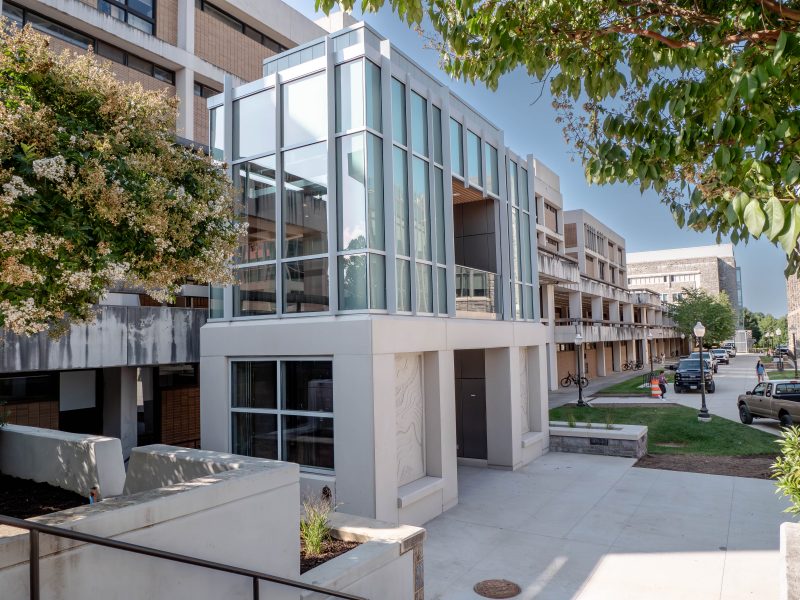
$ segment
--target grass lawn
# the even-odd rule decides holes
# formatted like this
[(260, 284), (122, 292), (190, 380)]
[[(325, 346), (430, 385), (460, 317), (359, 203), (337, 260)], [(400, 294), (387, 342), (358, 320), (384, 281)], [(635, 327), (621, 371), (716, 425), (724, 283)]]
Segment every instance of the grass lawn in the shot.
[(714, 415), (711, 423), (700, 423), (697, 419), (697, 409), (681, 406), (654, 406), (644, 407), (602, 407), (578, 409), (574, 406), (563, 406), (550, 410), (550, 420), (566, 421), (569, 414), (574, 415), (576, 421), (598, 423), (605, 427), (608, 418), (612, 423), (648, 425), (648, 453), (653, 454), (698, 454), (722, 456), (736, 456), (765, 454), (774, 455), (779, 451), (774, 435)]
[[(647, 371), (641, 371), (639, 375), (636, 375), (626, 380), (599, 390), (597, 393), (609, 395), (618, 394), (640, 394), (646, 396), (650, 396), (650, 387), (644, 388), (639, 387), (642, 383), (643, 379), (643, 375), (647, 375)], [(672, 383), (674, 379), (674, 372), (670, 371), (665, 371), (665, 375), (669, 383)]]

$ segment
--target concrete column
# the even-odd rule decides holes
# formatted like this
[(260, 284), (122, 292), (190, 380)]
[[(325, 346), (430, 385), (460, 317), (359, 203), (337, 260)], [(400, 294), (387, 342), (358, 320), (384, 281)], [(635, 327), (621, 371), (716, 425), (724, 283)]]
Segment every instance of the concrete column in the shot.
[(615, 373), (621, 371), (621, 362), (622, 364), (621, 355), (621, 342), (612, 342), (612, 368)]
[(610, 320), (615, 322), (620, 320), (620, 310), (619, 312), (620, 305), (620, 301), (610, 300), (609, 303), (609, 316)]
[(128, 459), (131, 449), (137, 445), (137, 369), (133, 367), (114, 367), (103, 369), (103, 435), (119, 438), (121, 442), (123, 457)]
[[(176, 71), (176, 92), (179, 102), (177, 124), (177, 135), (190, 140), (194, 140), (194, 104), (195, 100), (194, 91), (194, 71), (187, 68)], [(207, 143), (207, 139), (200, 142)]]
[(194, 54), (195, 50), (195, 0), (178, 0), (178, 22), (177, 41), (178, 47), (187, 50), (188, 53)]
[(648, 324), (653, 325), (657, 324), (656, 323), (656, 313), (655, 309), (651, 308), (647, 308), (646, 310), (647, 320)]
[(626, 344), (627, 358), (628, 361), (635, 361), (637, 358), (635, 350), (635, 344), (633, 340), (629, 340), (624, 343)]
[(591, 316), (593, 321), (602, 321), (603, 317), (603, 301), (602, 297), (591, 297)]
[(605, 352), (604, 342), (600, 341), (602, 342), (597, 342), (596, 357), (596, 361), (597, 375), (603, 377), (607, 375), (606, 353)]
[(517, 347), (485, 349), (485, 366), (487, 428), (487, 463), (489, 467), (510, 469), (514, 469), (521, 463), (520, 386), (519, 352)]
[(542, 319), (548, 322), (549, 327), (555, 327), (555, 314), (554, 285), (544, 285), (542, 291), (542, 303), (541, 311)]
[(545, 364), (545, 358), (542, 346), (528, 347), (527, 356), (528, 387), (530, 430), (534, 432), (547, 431), (549, 420), (549, 396), (547, 392), (547, 382), (543, 376)]
[(457, 449), (455, 403), (454, 351), (424, 352), (423, 359), (425, 410), (425, 438), (426, 472), (427, 476), (443, 478), (443, 486), (442, 511), (447, 510), (457, 504), (458, 498), (457, 469)]
[(580, 292), (569, 292), (569, 319), (582, 319), (582, 298)]
[(550, 390), (554, 390), (558, 389), (558, 375), (555, 336), (555, 305), (554, 292), (555, 290), (553, 285), (543, 285), (542, 302), (542, 318), (547, 321), (546, 364), (548, 368), (547, 373), (547, 385)]
[(622, 305), (623, 311), (623, 322), (628, 323), (634, 323), (634, 316), (633, 305), (629, 303), (625, 303)]

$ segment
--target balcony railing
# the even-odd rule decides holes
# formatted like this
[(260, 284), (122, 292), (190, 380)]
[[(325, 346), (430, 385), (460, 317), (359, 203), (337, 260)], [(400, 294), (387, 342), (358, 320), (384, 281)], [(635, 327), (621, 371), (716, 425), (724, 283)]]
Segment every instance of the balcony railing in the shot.
[(498, 283), (499, 277), (494, 273), (477, 269), (456, 265), (456, 311), (464, 313), (481, 313), (485, 315), (494, 315), (499, 312)]

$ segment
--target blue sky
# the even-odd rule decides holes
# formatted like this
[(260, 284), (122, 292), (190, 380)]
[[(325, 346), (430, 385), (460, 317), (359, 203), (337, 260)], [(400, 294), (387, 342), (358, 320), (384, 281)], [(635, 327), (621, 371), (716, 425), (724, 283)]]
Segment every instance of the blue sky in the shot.
[[(715, 235), (677, 228), (666, 205), (661, 204), (654, 193), (640, 194), (638, 188), (626, 185), (591, 186), (586, 182), (580, 162), (572, 159), (569, 145), (565, 142), (560, 128), (554, 121), (555, 116), (547, 90), (535, 104), (541, 87), (521, 70), (505, 76), (495, 93), (480, 85), (474, 85), (452, 80), (439, 69), (437, 52), (425, 46), (425, 40), (399, 20), (390, 10), (385, 8), (376, 14), (368, 14), (362, 18), (420, 64), (434, 74), (491, 121), (504, 130), (506, 144), (522, 155), (531, 153), (559, 174), (566, 209), (584, 208), (624, 237), (629, 252), (711, 244), (715, 243)], [(780, 315), (787, 314), (784, 275), (785, 259), (782, 251), (763, 239), (734, 247), (736, 259), (742, 270), (744, 304), (748, 309)], [(309, 18), (316, 18), (313, 0), (284, 0)]]

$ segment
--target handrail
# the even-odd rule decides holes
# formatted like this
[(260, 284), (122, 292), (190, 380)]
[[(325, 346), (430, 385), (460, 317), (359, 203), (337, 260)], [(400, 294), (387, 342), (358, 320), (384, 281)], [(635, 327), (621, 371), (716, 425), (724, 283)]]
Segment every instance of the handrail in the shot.
[(30, 586), (30, 600), (39, 600), (39, 533), (60, 537), (162, 559), (252, 578), (253, 582), (253, 600), (259, 600), (259, 580), (266, 581), (347, 600), (368, 600), (363, 597), (252, 570), (223, 564), (212, 561), (102, 537), (7, 516), (0, 514), (0, 524), (27, 530), (30, 536), (30, 557), (29, 564)]

